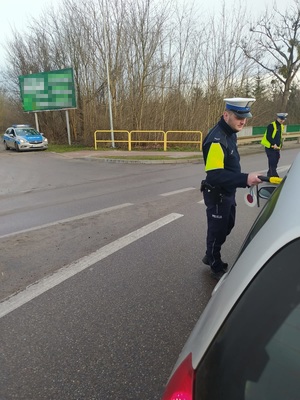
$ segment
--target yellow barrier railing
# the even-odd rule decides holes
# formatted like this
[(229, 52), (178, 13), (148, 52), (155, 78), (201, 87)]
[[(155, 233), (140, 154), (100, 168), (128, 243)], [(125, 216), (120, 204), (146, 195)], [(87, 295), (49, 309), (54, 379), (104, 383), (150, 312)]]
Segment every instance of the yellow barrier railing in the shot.
[[(144, 130), (134, 130), (129, 133), (128, 142), (128, 149), (130, 152), (132, 148), (131, 144), (134, 143), (138, 144), (143, 143), (153, 143), (158, 144), (160, 143), (164, 145), (164, 151), (166, 151), (165, 147), (166, 141), (166, 135), (164, 131), (158, 130), (148, 130), (150, 131)], [(152, 140), (148, 140), (144, 139), (145, 140), (137, 139), (132, 139), (133, 135), (131, 134), (137, 134), (133, 136), (138, 136), (138, 134), (146, 134), (144, 133), (157, 134), (161, 137), (162, 137), (162, 140), (160, 140), (156, 138)]]
[[(163, 150), (167, 151), (168, 144), (195, 144), (199, 145), (199, 150), (202, 151), (203, 135), (201, 131), (169, 131), (165, 132), (161, 130), (135, 130), (131, 131), (121, 130), (114, 130), (113, 133), (122, 133), (127, 135), (127, 139), (98, 139), (96, 134), (100, 133), (107, 134), (107, 133), (111, 134), (113, 132), (110, 130), (96, 130), (94, 133), (94, 146), (97, 151), (97, 143), (127, 143), (128, 151), (132, 151), (132, 144), (148, 143), (163, 144)], [(263, 135), (255, 135), (251, 136), (241, 136), (237, 138), (238, 144), (243, 145), (254, 143), (254, 142), (258, 142), (262, 139)], [(199, 140), (170, 140), (169, 137), (173, 134), (192, 134), (199, 135)], [(283, 136), (284, 139), (291, 138), (297, 138), (299, 143), (300, 136), (300, 132), (292, 132), (290, 133), (284, 133)], [(146, 133), (155, 134), (159, 136), (153, 139), (144, 139), (135, 137)]]
[[(127, 143), (128, 151), (132, 151), (132, 144), (148, 143), (163, 144), (163, 150), (167, 151), (168, 144), (195, 144), (199, 145), (199, 150), (202, 151), (202, 141), (203, 135), (201, 131), (169, 131), (165, 132), (161, 130), (135, 130), (131, 131), (121, 130), (96, 130), (94, 133), (94, 146), (97, 151), (97, 143)], [(199, 136), (199, 140), (169, 140), (169, 136), (173, 134), (194, 134)], [(127, 135), (127, 139), (98, 139), (98, 133), (110, 133), (108, 134), (117, 133), (122, 133)], [(153, 139), (142, 139), (140, 136), (147, 133), (151, 135), (154, 134), (158, 136)]]
[(96, 130), (94, 133), (94, 146), (96, 151), (97, 149), (97, 143), (127, 143), (129, 142), (130, 132), (129, 132), (125, 130), (116, 130), (112, 131), (115, 133), (127, 133), (128, 137), (128, 140), (119, 140), (113, 139), (115, 140), (109, 139), (111, 140), (105, 139), (97, 139), (97, 133), (112, 133), (112, 132), (111, 130)]
[[(167, 131), (166, 134), (166, 143), (179, 144), (198, 144), (199, 146), (199, 150), (202, 151), (202, 141), (203, 135), (201, 131)], [(178, 133), (182, 133), (193, 134), (199, 135), (199, 140), (197, 141), (188, 141), (190, 140), (185, 141), (179, 140), (181, 141), (175, 140), (170, 140), (168, 139), (168, 135), (173, 134), (175, 133), (178, 134)], [(165, 148), (164, 150), (166, 150)]]

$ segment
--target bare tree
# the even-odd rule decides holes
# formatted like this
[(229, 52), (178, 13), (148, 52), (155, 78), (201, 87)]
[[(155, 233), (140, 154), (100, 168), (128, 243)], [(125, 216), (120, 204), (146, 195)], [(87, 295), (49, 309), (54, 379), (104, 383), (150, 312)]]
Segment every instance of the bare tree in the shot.
[[(272, 108), (270, 99), (277, 95), (275, 90), (269, 97), (262, 70), (257, 70), (257, 63), (243, 52), (241, 42), (246, 25), (244, 5), (241, 1), (228, 11), (225, 1), (217, 14), (208, 15), (201, 4), (187, 6), (178, 1), (178, 8), (174, 7), (174, 0), (62, 0), (58, 9), (48, 8), (39, 19), (31, 20), (25, 33), (14, 32), (14, 37), (8, 45), (8, 61), (5, 79), (10, 81), (16, 105), (20, 106), (18, 76), (26, 74), (73, 67), (77, 96), (77, 109), (70, 112), (72, 142), (91, 145), (93, 141), (93, 132), (97, 129), (109, 129), (108, 84), (106, 63), (109, 71), (110, 91), (112, 95), (114, 129), (137, 130), (141, 129), (160, 130), (200, 130), (205, 133), (221, 114), (224, 105), (223, 98), (227, 96), (246, 96), (257, 93), (259, 103), (264, 105), (264, 114), (259, 114), (262, 119)], [(64, 111), (40, 112), (39, 117), (40, 124), (52, 142), (62, 143), (66, 141), (66, 124)], [(298, 91), (295, 85), (290, 87), (293, 91), (293, 108), (297, 108)], [(283, 80), (285, 72), (283, 67), (275, 71)], [(254, 39), (249, 41), (248, 48), (255, 50), (257, 43), (251, 47)], [(294, 49), (298, 49), (295, 35)], [(290, 114), (296, 119), (297, 113)], [(289, 25), (286, 18), (286, 30)], [(15, 115), (19, 112), (16, 106)]]
[(126, 57), (126, 66), (127, 76), (126, 80), (129, 85), (129, 100), (134, 111), (133, 118), (137, 129), (142, 129), (144, 116), (147, 111), (146, 105), (148, 100), (153, 99), (159, 74), (163, 66), (159, 57), (163, 38), (164, 26), (167, 19), (167, 8), (168, 2), (162, 7), (158, 8), (155, 1), (147, 0), (137, 2), (133, 1), (129, 2), (126, 15), (123, 43)]
[(247, 84), (247, 79), (251, 74), (252, 65), (253, 63), (246, 59), (242, 51), (239, 47), (246, 22), (245, 19), (245, 4), (241, 2), (235, 4), (234, 8), (230, 7), (223, 1), (220, 12), (209, 17), (207, 27), (205, 34), (206, 39), (205, 41), (206, 47), (202, 55), (202, 70), (203, 80), (202, 87), (204, 94), (202, 101), (205, 112), (205, 132), (209, 129), (219, 117), (223, 110), (224, 105), (223, 98), (233, 96), (244, 96)]
[(250, 28), (251, 36), (243, 40), (242, 44), (242, 48), (246, 56), (257, 64), (273, 78), (273, 84), (277, 82), (281, 87), (281, 97), (280, 106), (282, 111), (286, 111), (292, 85), (297, 76), (300, 66), (300, 5), (299, 0), (295, 0), (294, 5), (287, 9), (284, 14), (279, 11), (274, 4), (273, 11), (270, 15), (267, 10), (261, 19), (255, 24), (251, 24)]

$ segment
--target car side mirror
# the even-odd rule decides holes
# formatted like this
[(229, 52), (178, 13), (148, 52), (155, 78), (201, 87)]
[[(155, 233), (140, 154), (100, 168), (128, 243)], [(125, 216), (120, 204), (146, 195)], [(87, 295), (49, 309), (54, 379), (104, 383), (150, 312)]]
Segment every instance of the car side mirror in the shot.
[(269, 186), (262, 186), (258, 191), (258, 196), (263, 199), (269, 199), (274, 191), (277, 187), (278, 186), (271, 186), (267, 185)]

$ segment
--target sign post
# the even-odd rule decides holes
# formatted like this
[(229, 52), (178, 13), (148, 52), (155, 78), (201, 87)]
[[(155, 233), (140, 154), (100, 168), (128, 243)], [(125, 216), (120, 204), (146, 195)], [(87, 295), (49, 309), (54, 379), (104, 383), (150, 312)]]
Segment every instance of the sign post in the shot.
[(65, 111), (66, 115), (66, 120), (67, 128), (68, 140), (68, 144), (71, 145), (70, 127), (69, 121), (69, 117), (68, 110)]

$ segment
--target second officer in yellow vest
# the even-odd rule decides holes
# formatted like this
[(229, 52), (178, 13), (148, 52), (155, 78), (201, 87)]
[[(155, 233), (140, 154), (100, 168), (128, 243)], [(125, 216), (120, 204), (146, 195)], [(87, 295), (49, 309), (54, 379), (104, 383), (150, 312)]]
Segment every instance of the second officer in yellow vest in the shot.
[(267, 177), (278, 177), (277, 168), (280, 157), (280, 150), (282, 146), (283, 139), (282, 136), (284, 129), (284, 123), (288, 115), (287, 113), (277, 113), (277, 119), (268, 125), (261, 143), (265, 148), (266, 153), (268, 160), (268, 168)]

